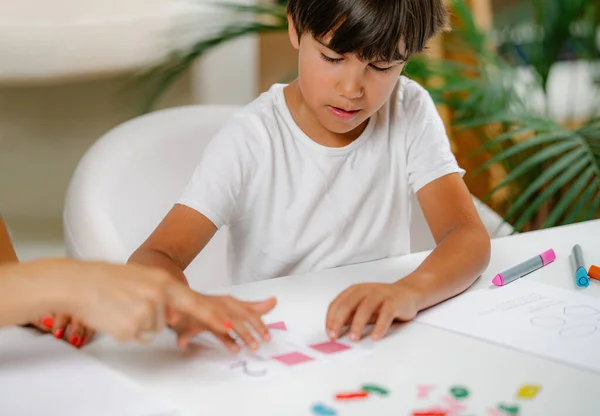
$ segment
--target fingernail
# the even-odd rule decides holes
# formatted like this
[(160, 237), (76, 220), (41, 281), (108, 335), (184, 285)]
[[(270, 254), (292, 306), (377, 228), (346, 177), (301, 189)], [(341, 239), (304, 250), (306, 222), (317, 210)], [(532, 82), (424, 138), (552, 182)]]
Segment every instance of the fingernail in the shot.
[(380, 334), (374, 333), (372, 335), (372, 339), (375, 341), (377, 341), (381, 339), (382, 338)]
[(264, 337), (263, 339), (267, 342), (270, 342), (271, 340), (271, 336), (268, 332)]
[(82, 337), (80, 342), (78, 346), (81, 347), (84, 345), (86, 344), (84, 343), (88, 340), (87, 339), (86, 337)]
[(54, 322), (52, 317), (44, 317), (41, 322), (45, 328), (50, 330), (53, 328)]
[(238, 353), (240, 351), (240, 347), (237, 345), (233, 346), (230, 349), (232, 353)]
[(72, 345), (77, 347), (79, 342), (79, 337), (77, 336), (73, 336), (70, 341), (70, 342)]
[(357, 334), (353, 333), (351, 334), (350, 335), (350, 340), (354, 342), (358, 341), (359, 340), (359, 336)]
[(253, 351), (254, 350), (258, 349), (258, 344), (256, 342), (252, 342), (250, 345), (250, 347)]
[(330, 330), (328, 333), (329, 337), (333, 339), (336, 338), (336, 332), (334, 330)]
[(58, 330), (54, 331), (54, 336), (58, 339), (62, 339), (64, 334), (64, 329), (56, 329)]

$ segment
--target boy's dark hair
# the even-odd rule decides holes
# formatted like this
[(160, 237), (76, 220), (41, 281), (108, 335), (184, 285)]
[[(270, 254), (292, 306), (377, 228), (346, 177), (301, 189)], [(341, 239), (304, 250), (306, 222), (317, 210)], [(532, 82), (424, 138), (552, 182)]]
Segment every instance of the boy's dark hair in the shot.
[[(448, 12), (443, 0), (288, 0), (288, 13), (294, 23), (299, 37), (308, 32), (318, 41), (322, 41), (329, 34), (333, 35), (327, 46), (338, 54), (356, 53), (360, 59), (367, 61), (376, 60), (392, 61), (397, 60), (405, 60), (424, 49), (427, 41), (441, 30), (447, 28)], [(405, 42), (406, 47), (404, 51), (400, 50), (400, 40)]]

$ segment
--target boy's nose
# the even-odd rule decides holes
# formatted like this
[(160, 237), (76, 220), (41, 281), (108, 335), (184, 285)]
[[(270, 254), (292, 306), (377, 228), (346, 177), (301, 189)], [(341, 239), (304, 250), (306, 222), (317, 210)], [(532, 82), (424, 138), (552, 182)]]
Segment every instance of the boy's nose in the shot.
[(362, 80), (360, 75), (354, 74), (348, 74), (340, 81), (340, 91), (341, 95), (348, 99), (357, 99), (362, 97), (364, 93), (364, 89)]

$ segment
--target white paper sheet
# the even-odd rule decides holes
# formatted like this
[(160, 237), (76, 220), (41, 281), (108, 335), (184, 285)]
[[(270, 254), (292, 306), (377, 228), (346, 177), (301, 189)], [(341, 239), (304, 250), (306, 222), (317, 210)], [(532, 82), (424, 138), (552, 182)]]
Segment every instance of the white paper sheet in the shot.
[(172, 416), (178, 413), (175, 409), (146, 392), (139, 386), (118, 373), (113, 371), (62, 341), (58, 341), (49, 335), (43, 336), (21, 328), (6, 328), (0, 330), (0, 415), (21, 416), (81, 416)]
[(420, 322), (499, 344), (596, 372), (600, 373), (600, 300), (577, 293), (546, 285), (521, 279), (504, 287), (473, 291), (459, 296), (420, 314), (416, 320)]
[(346, 340), (331, 343), (326, 337), (324, 332), (305, 334), (287, 325), (285, 330), (270, 329), (272, 340), (268, 343), (262, 343), (258, 351), (251, 351), (243, 348), (241, 353), (234, 355), (230, 353), (210, 334), (204, 333), (192, 340), (196, 351), (194, 363), (198, 365), (208, 365), (216, 367), (232, 379), (262, 379), (281, 374), (289, 370), (341, 360), (356, 360), (372, 353), (373, 348), (366, 348), (360, 343), (351, 343)]

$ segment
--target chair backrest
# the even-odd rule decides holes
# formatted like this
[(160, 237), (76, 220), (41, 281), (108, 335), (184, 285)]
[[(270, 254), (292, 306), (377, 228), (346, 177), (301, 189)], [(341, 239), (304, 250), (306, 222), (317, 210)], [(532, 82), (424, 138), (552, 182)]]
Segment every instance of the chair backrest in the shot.
[[(64, 214), (64, 232), (68, 255), (77, 258), (125, 262), (130, 255), (150, 234), (182, 194), (207, 144), (223, 125), (240, 108), (236, 106), (189, 106), (159, 111), (133, 119), (111, 130), (97, 141), (88, 151), (79, 163), (68, 189)], [(220, 231), (187, 269), (187, 274), (198, 277), (189, 283), (194, 289), (204, 290), (229, 284), (225, 264), (227, 233)]]
[[(207, 144), (223, 125), (241, 107), (233, 106), (190, 106), (159, 111), (131, 120), (115, 128), (99, 139), (89, 150), (80, 162), (71, 181), (67, 195), (64, 216), (64, 231), (68, 255), (77, 258), (125, 262), (130, 255), (150, 234), (182, 194)], [(221, 229), (186, 271), (193, 289), (204, 290), (230, 284), (226, 269), (227, 233)], [(413, 252), (433, 249), (435, 244), (416, 198), (412, 194), (411, 247)], [(484, 204), (475, 200), (477, 208), (491, 236), (502, 225), (502, 219)], [(513, 229), (506, 225), (497, 235), (509, 235)]]

